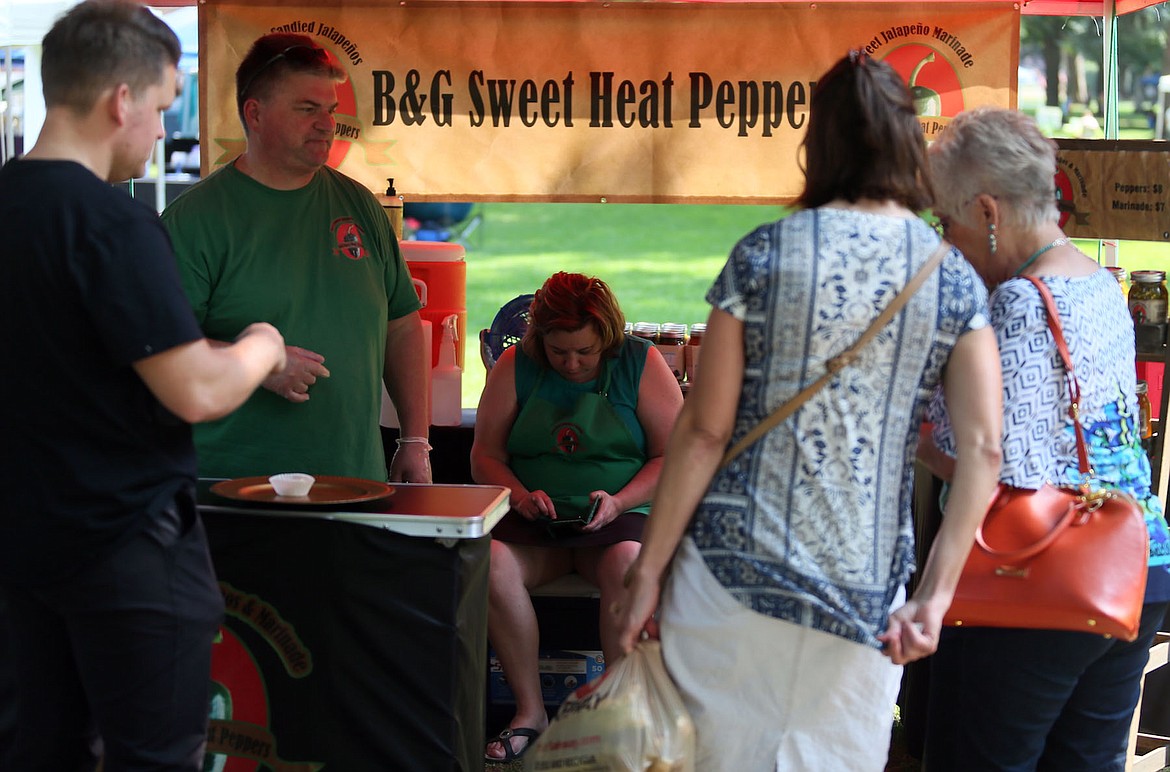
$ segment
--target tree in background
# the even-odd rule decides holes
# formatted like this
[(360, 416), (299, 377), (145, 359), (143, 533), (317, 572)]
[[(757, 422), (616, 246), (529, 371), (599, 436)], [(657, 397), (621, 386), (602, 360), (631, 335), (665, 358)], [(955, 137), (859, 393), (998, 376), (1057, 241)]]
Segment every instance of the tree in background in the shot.
[[(1046, 78), (1046, 104), (1068, 110), (1069, 103), (1087, 104), (1097, 112), (1103, 110), (1101, 80), (1103, 49), (1101, 19), (1093, 17), (1024, 16), (1021, 27), (1021, 62), (1031, 58), (1041, 60)], [(1170, 73), (1170, 7), (1160, 4), (1117, 18), (1118, 79), (1121, 97), (1135, 100), (1141, 110), (1148, 107), (1152, 97), (1148, 90), (1151, 82), (1156, 90), (1156, 75)], [(1066, 89), (1062, 94), (1062, 74)]]

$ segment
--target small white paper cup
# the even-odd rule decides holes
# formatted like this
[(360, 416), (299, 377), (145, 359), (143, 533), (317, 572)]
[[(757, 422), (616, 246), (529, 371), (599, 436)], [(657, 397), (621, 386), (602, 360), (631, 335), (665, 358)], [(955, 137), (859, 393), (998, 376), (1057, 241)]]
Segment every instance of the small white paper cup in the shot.
[(308, 474), (300, 473), (284, 473), (271, 476), (268, 479), (276, 494), (283, 497), (307, 497), (315, 481), (314, 477)]

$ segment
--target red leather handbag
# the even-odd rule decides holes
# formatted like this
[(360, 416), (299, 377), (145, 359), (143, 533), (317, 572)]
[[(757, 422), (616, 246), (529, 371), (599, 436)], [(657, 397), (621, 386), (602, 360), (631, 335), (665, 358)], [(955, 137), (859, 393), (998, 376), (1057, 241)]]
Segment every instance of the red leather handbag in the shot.
[[(943, 624), (950, 625), (1069, 630), (1095, 633), (1131, 641), (1137, 636), (1145, 591), (1149, 542), (1141, 506), (1131, 497), (1117, 490), (1092, 490), (1087, 481), (1077, 489), (1047, 485), (1038, 490), (1000, 486), (980, 527)], [(1066, 369), (1078, 452), (1079, 468), (1085, 481), (1092, 475), (1079, 414), (1080, 391), (1051, 294), (1041, 281), (1027, 276), (1036, 285), (1046, 305), (1049, 325)]]

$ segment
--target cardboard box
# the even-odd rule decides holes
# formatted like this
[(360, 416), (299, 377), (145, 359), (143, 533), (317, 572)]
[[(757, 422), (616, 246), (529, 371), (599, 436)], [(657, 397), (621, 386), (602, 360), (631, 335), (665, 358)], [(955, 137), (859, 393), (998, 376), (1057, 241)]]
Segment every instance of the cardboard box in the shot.
[[(577, 688), (600, 677), (604, 672), (605, 666), (603, 652), (583, 650), (540, 650), (539, 668), (543, 700), (546, 705), (556, 707)], [(489, 651), (489, 699), (492, 704), (515, 705), (515, 697), (503, 673), (494, 651)]]

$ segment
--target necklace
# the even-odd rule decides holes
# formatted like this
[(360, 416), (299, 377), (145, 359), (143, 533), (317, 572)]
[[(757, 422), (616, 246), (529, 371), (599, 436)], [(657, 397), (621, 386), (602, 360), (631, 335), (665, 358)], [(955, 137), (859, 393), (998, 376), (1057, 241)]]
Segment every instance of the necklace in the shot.
[(1039, 249), (1026, 259), (1023, 264), (1019, 266), (1013, 274), (1013, 276), (1018, 276), (1041, 256), (1052, 249), (1069, 243), (1068, 237), (1060, 237)]

